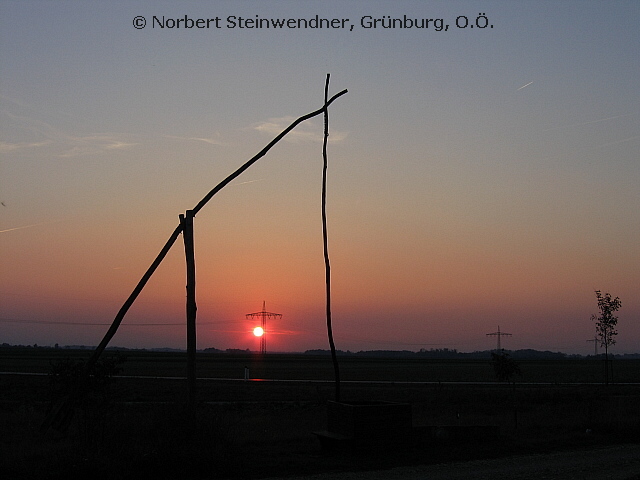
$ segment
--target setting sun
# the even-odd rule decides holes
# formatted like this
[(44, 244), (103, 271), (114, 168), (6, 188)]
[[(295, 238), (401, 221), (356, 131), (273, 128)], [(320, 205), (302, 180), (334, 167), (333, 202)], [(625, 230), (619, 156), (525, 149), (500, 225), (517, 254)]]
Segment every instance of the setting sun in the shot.
[(259, 327), (255, 327), (253, 330), (253, 334), (257, 337), (263, 336), (264, 332), (263, 328)]

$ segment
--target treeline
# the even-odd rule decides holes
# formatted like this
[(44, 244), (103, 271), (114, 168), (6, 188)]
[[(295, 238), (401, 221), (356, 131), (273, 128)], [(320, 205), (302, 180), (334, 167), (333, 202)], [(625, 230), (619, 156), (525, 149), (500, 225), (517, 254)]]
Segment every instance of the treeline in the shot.
[[(371, 350), (354, 352), (350, 351), (337, 350), (337, 355), (344, 356), (376, 357), (391, 358), (420, 358), (443, 359), (484, 359), (489, 358), (494, 350), (489, 350), (469, 352), (460, 352), (455, 349), (442, 348), (444, 349), (422, 349), (417, 352), (406, 350)], [(542, 359), (559, 359), (604, 358), (604, 354), (583, 356), (578, 354), (567, 354), (560, 352), (542, 351), (531, 349), (512, 350), (504, 350), (512, 359), (527, 359), (531, 360)], [(1, 343), (0, 349), (37, 349), (94, 350), (96, 346), (74, 345), (60, 346), (56, 344), (55, 346), (23, 345), (13, 345), (6, 343)], [(171, 352), (187, 352), (183, 349), (165, 348), (130, 348), (114, 346), (106, 349), (110, 351), (126, 351)], [(247, 354), (258, 353), (247, 349), (235, 349), (231, 348), (224, 350), (211, 347), (197, 351), (205, 353)], [(631, 354), (609, 354), (610, 359), (628, 360), (640, 359), (640, 352)], [(331, 355), (330, 350), (322, 349), (311, 349), (302, 353), (306, 355)], [(299, 352), (288, 352), (292, 354), (299, 354)]]
[[(455, 349), (443, 348), (445, 349), (422, 349), (417, 352), (406, 350), (372, 350), (355, 352), (338, 350), (336, 355), (345, 356), (377, 357), (392, 358), (417, 358), (440, 359), (485, 359), (490, 357), (493, 350), (489, 350), (469, 352), (460, 352)], [(515, 351), (503, 350), (515, 359), (552, 359), (581, 358), (581, 355), (569, 355), (559, 352), (543, 351), (539, 351), (531, 349), (515, 350)], [(304, 354), (315, 355), (330, 355), (330, 350), (318, 349), (305, 351)]]

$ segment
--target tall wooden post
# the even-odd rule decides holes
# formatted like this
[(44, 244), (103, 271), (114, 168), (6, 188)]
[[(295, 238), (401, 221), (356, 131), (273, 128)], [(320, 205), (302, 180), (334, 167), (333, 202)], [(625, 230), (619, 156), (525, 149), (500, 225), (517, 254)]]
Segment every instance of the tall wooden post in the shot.
[(321, 203), (322, 215), (322, 224), (325, 266), (326, 296), (326, 316), (328, 337), (334, 369), (335, 383), (335, 401), (340, 403), (340, 374), (335, 345), (333, 337), (331, 309), (331, 272), (328, 247), (326, 204), (327, 182), (327, 169), (328, 165), (327, 154), (327, 145), (329, 133), (328, 124), (329, 120), (328, 113), (328, 93), (330, 76), (328, 73), (326, 77), (325, 90), (324, 126), (323, 157), (322, 201)]
[(196, 388), (196, 370), (195, 366), (196, 360), (196, 313), (197, 309), (195, 291), (196, 284), (193, 228), (194, 210), (186, 210), (186, 216), (180, 214), (180, 220), (184, 223), (183, 233), (186, 261), (186, 299), (187, 341), (187, 369), (188, 391), (188, 402), (191, 407), (195, 404)]

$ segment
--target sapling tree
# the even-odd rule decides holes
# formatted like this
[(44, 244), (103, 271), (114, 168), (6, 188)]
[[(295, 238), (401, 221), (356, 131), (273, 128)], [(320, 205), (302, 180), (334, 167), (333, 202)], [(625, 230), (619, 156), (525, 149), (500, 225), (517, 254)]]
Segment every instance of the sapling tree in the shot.
[(517, 430), (518, 424), (518, 412), (517, 401), (515, 392), (516, 384), (514, 376), (520, 376), (522, 375), (519, 364), (502, 349), (501, 351), (491, 353), (492, 360), (491, 361), (496, 376), (499, 381), (512, 382), (513, 392), (512, 398), (513, 406), (514, 426)]
[(608, 384), (609, 378), (608, 374), (609, 370), (609, 366), (608, 351), (609, 347), (616, 343), (615, 337), (618, 333), (616, 329), (618, 318), (615, 314), (621, 307), (621, 300), (617, 297), (613, 298), (609, 293), (602, 294), (600, 290), (595, 291), (597, 299), (599, 315), (592, 315), (591, 320), (596, 322), (596, 334), (599, 340), (601, 346), (605, 348), (605, 383)]
[(85, 376), (85, 362), (81, 360), (75, 360), (67, 358), (51, 363), (49, 373), (51, 402), (49, 408), (49, 419), (52, 412), (61, 412), (56, 422), (47, 421), (42, 425), (43, 432), (51, 426), (61, 431), (65, 431), (72, 421), (75, 407), (80, 408), (84, 413), (84, 430), (88, 435), (91, 426), (104, 430), (107, 413), (112, 404), (113, 399), (111, 389), (114, 377), (122, 371), (121, 365), (126, 361), (126, 356), (118, 354), (93, 363), (90, 371)]
[(521, 376), (521, 371), (517, 362), (512, 358), (503, 349), (500, 353), (492, 352), (491, 354), (492, 358), (491, 362), (496, 376), (499, 381), (503, 381), (510, 382), (515, 375)]

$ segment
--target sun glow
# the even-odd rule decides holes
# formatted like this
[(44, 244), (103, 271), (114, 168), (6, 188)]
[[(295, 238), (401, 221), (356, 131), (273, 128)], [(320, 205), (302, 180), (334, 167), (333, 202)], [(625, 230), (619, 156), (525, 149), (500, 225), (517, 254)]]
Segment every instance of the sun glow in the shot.
[(255, 327), (253, 330), (253, 334), (257, 337), (263, 336), (264, 332), (263, 328), (259, 327)]

